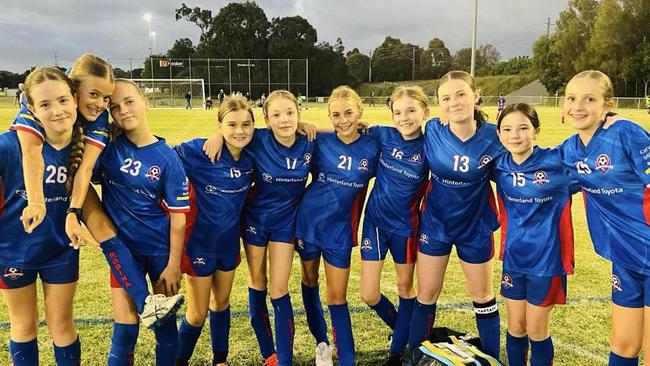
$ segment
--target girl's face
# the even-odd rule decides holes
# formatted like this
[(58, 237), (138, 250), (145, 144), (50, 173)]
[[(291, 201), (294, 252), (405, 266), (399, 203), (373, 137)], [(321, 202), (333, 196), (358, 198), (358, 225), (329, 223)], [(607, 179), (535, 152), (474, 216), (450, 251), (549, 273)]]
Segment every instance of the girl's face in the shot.
[(115, 122), (123, 129), (127, 132), (135, 130), (147, 121), (148, 100), (142, 96), (134, 86), (126, 82), (117, 82), (109, 106), (110, 112)]
[(110, 97), (114, 90), (115, 84), (111, 82), (108, 79), (90, 75), (80, 82), (76, 93), (79, 112), (86, 120), (91, 122), (96, 120), (101, 113), (106, 109), (110, 101)]
[(236, 149), (242, 150), (251, 140), (254, 130), (254, 125), (250, 114), (248, 110), (241, 109), (227, 113), (220, 124), (220, 130), (226, 144)]
[(407, 96), (402, 96), (392, 102), (392, 115), (393, 121), (396, 127), (405, 139), (411, 139), (419, 137), (422, 134), (421, 127), (423, 123), (429, 116), (429, 108), (424, 108), (420, 102)]
[(299, 118), (299, 114), (296, 105), (289, 99), (281, 97), (272, 101), (268, 106), (267, 114), (265, 117), (265, 121), (268, 127), (271, 129), (273, 134), (278, 138), (285, 138), (294, 136), (297, 129)]
[(340, 138), (355, 138), (358, 134), (357, 127), (358, 129), (358, 122), (362, 115), (362, 112), (354, 101), (347, 99), (337, 99), (329, 103), (329, 117), (334, 128), (337, 134)]
[(46, 135), (58, 135), (70, 132), (77, 118), (77, 104), (68, 84), (66, 82), (58, 80), (46, 80), (32, 88), (30, 94), (33, 104), (28, 106), (30, 111), (42, 122), (46, 131)]
[(473, 121), (474, 116), (474, 107), (475, 101), (478, 97), (477, 93), (473, 92), (470, 85), (465, 81), (458, 79), (451, 79), (440, 86), (438, 90), (441, 114), (448, 119), (450, 123), (460, 123)]
[(566, 89), (563, 110), (565, 116), (568, 120), (572, 127), (579, 131), (593, 131), (598, 128), (600, 122), (604, 120), (606, 113), (610, 111), (612, 107), (611, 101), (605, 101), (603, 94), (601, 83), (596, 79), (586, 78), (578, 78), (569, 82)]
[(532, 151), (536, 139), (539, 133), (540, 129), (536, 129), (526, 115), (518, 111), (515, 111), (503, 117), (498, 133), (500, 141), (506, 149), (514, 155), (526, 154), (528, 152)]

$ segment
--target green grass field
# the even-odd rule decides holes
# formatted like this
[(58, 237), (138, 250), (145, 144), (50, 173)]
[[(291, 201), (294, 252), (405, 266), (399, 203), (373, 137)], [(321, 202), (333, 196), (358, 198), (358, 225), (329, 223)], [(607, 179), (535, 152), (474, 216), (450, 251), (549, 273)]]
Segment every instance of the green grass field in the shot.
[[(607, 363), (610, 322), (610, 264), (595, 254), (587, 231), (582, 198), (578, 195), (574, 198), (573, 213), (576, 243), (576, 274), (569, 278), (568, 305), (555, 307), (552, 323), (552, 331), (555, 345), (556, 365), (594, 365)], [(75, 313), (82, 342), (84, 365), (105, 365), (112, 331), (110, 298), (108, 280), (109, 270), (100, 252), (91, 248), (83, 248), (81, 258), (81, 273), (76, 298)], [(378, 365), (385, 356), (389, 345), (389, 329), (359, 299), (359, 251), (354, 249), (348, 300), (350, 304), (356, 345), (358, 365)], [(230, 361), (232, 365), (261, 365), (261, 359), (247, 314), (247, 268), (244, 260), (238, 269), (231, 302), (233, 314), (230, 342)], [(207, 136), (215, 130), (216, 111), (190, 110), (150, 110), (149, 115), (154, 132), (163, 137), (171, 144), (199, 136)], [(458, 260), (454, 256), (450, 262), (435, 324), (476, 333), (473, 313)], [(302, 308), (300, 292), (300, 265), (296, 254), (290, 285), (293, 303), (296, 314), (295, 365), (313, 365), (314, 341), (308, 330)], [(554, 146), (573, 133), (570, 127), (560, 123), (560, 109), (543, 107), (539, 109), (542, 122), (542, 132), (539, 144), (543, 146)], [(154, 365), (154, 342), (153, 332), (143, 329), (140, 334), (136, 354), (136, 365)], [(7, 312), (4, 303), (0, 301), (0, 364), (6, 364), (9, 334)], [(211, 358), (209, 335), (206, 326), (192, 360), (192, 365), (209, 365)], [(321, 104), (303, 112), (302, 119), (324, 127), (329, 125), (325, 108)], [(50, 340), (46, 328), (41, 327), (39, 337), (42, 365), (54, 365)], [(383, 274), (382, 291), (393, 300), (397, 299), (392, 263), (388, 260)], [(390, 124), (390, 113), (384, 106), (365, 110), (364, 119), (374, 124)], [(650, 129), (649, 116), (642, 110), (619, 110), (620, 113), (642, 123), (646, 129)], [(4, 128), (9, 125), (15, 113), (15, 109), (3, 107), (0, 111), (0, 127)], [(502, 359), (505, 359), (505, 303), (500, 299), (502, 322)], [(497, 293), (500, 285), (500, 263), (496, 262), (494, 274), (494, 288)], [(263, 126), (260, 109), (256, 109), (257, 125)], [(496, 108), (486, 108), (491, 117), (496, 115)], [(321, 273), (321, 289), (324, 290), (324, 273)], [(438, 114), (437, 108), (433, 108), (433, 116)], [(321, 290), (321, 299), (326, 298)]]

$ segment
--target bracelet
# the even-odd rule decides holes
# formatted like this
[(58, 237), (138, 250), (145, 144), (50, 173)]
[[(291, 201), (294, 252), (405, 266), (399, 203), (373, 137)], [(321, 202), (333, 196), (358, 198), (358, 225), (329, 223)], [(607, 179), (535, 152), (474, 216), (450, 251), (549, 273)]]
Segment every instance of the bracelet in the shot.
[(28, 203), (28, 206), (33, 205), (38, 205), (44, 207), (42, 208), (46, 208), (46, 207), (45, 203), (37, 202), (31, 202), (33, 203)]
[(66, 215), (71, 213), (75, 215), (79, 223), (80, 222), (82, 221), (82, 208), (77, 208), (69, 207), (66, 211)]

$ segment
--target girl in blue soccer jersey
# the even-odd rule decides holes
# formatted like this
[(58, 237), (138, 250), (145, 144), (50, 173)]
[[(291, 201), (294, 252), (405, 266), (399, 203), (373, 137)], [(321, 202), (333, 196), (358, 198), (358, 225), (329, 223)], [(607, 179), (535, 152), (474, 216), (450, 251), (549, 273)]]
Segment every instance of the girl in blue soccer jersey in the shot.
[(566, 86), (563, 114), (570, 124), (577, 130), (577, 134), (566, 140), (561, 146), (564, 163), (581, 185), (584, 194), (588, 226), (596, 252), (612, 262), (612, 328), (609, 365), (637, 365), (639, 353), (643, 346), (646, 355), (650, 355), (650, 338), (646, 335), (650, 327), (650, 215), (650, 134), (634, 122), (621, 120), (607, 128), (604, 123), (605, 116), (613, 107), (613, 86), (608, 76), (597, 70), (589, 70), (576, 74)]
[[(251, 142), (245, 150), (252, 157), (255, 168), (255, 186), (243, 210), (242, 221), (244, 246), (250, 274), (249, 301), (249, 315), (266, 365), (292, 365), (294, 326), (293, 310), (289, 295), (288, 286), (294, 251), (294, 235), (297, 205), (304, 191), (311, 164), (313, 151), (313, 132), (305, 124), (301, 127), (298, 102), (293, 94), (285, 90), (276, 90), (271, 93), (264, 103), (263, 111), (267, 128), (256, 129)], [(317, 338), (317, 363), (331, 362), (331, 355), (325, 327)], [(274, 310), (276, 342), (275, 347), (266, 304), (267, 288), (267, 251), (269, 266), (269, 287), (271, 300)], [(317, 285), (310, 287), (302, 285), (302, 296), (308, 302), (320, 302)], [(209, 150), (220, 150), (222, 138), (217, 133), (207, 145), (215, 145)], [(298, 129), (307, 130), (307, 137), (301, 135)]]
[(188, 365), (209, 311), (213, 351), (212, 365), (226, 365), (230, 324), (230, 296), (236, 268), (240, 260), (239, 234), (240, 230), (239, 218), (253, 179), (253, 162), (243, 148), (252, 140), (254, 125), (254, 115), (251, 107), (245, 97), (227, 97), (220, 106), (218, 112), (219, 128), (225, 144), (220, 160), (213, 165), (201, 150), (206, 139), (195, 139), (178, 145), (174, 147), (183, 164), (190, 183), (191, 210), (187, 215), (187, 226), (182, 266), (187, 282), (188, 309), (179, 329), (179, 344), (175, 366)]
[[(155, 292), (169, 296), (177, 294), (179, 288), (181, 255), (185, 230), (185, 213), (189, 211), (189, 198), (187, 190), (187, 182), (182, 165), (174, 151), (166, 145), (165, 140), (153, 135), (150, 130), (147, 117), (148, 101), (134, 82), (124, 79), (117, 79), (109, 106), (110, 112), (117, 130), (114, 138), (106, 148), (99, 162), (99, 172), (101, 176), (103, 203), (135, 261), (134, 271), (141, 277), (147, 274)], [(138, 316), (135, 305), (121, 284), (114, 277), (111, 281), (113, 309), (117, 326), (114, 328), (113, 339), (108, 361), (109, 365), (122, 365), (133, 361), (132, 356), (138, 333)], [(173, 365), (176, 356), (178, 337), (175, 315), (162, 321), (154, 330), (156, 337), (156, 365)]]
[[(73, 146), (67, 186), (72, 191), (70, 206), (65, 224), (66, 231), (73, 245), (77, 246), (86, 241), (98, 241), (113, 274), (133, 298), (144, 325), (151, 328), (171, 313), (182, 301), (182, 296), (178, 295), (169, 298), (150, 295), (144, 278), (140, 278), (134, 270), (133, 260), (128, 249), (117, 235), (113, 224), (102, 208), (97, 194), (93, 188), (89, 188), (90, 178), (97, 159), (108, 141), (108, 113), (106, 109), (110, 95), (114, 88), (114, 78), (110, 65), (103, 60), (91, 54), (85, 54), (75, 61), (70, 72), (70, 78), (73, 83), (78, 110), (78, 124), (81, 129), (82, 140)], [(26, 189), (29, 203), (25, 209), (21, 218), (26, 231), (31, 232), (45, 216), (45, 208), (42, 204), (42, 187), (31, 182), (43, 180), (43, 160), (40, 152), (45, 134), (37, 119), (23, 105), (10, 128), (16, 130), (21, 142)], [(84, 222), (90, 231), (92, 238), (81, 227), (80, 220)]]
[[(346, 298), (352, 247), (357, 244), (358, 226), (369, 180), (374, 176), (380, 151), (377, 141), (368, 135), (360, 135), (357, 130), (362, 113), (362, 102), (357, 93), (345, 85), (333, 90), (328, 102), (328, 111), (335, 133), (318, 134), (311, 165), (312, 182), (307, 188), (298, 208), (296, 224), (297, 249), (301, 257), (303, 270), (302, 281), (305, 287), (317, 288), (321, 254), (324, 260), (327, 283), (327, 298), (338, 357), (340, 365), (353, 365), (355, 354), (350, 315)], [(309, 328), (317, 339), (324, 333), (325, 325), (321, 306), (316, 296), (303, 297)], [(316, 365), (332, 364), (323, 362)]]
[(562, 162), (559, 149), (545, 149), (534, 145), (540, 130), (540, 122), (536, 111), (529, 104), (509, 104), (499, 115), (497, 127), (500, 140), (508, 152), (496, 159), (493, 177), (497, 185), (501, 227), (501, 250), (500, 257), (503, 261), (501, 293), (505, 298), (508, 311), (508, 331), (506, 340), (506, 351), (510, 366), (526, 366), (529, 344), (531, 349), (531, 365), (552, 365), (554, 352), (550, 331), (551, 310), (555, 304), (566, 304), (566, 276), (574, 272), (574, 247), (571, 214), (571, 195), (579, 189), (576, 181), (569, 179), (569, 175)]
[[(413, 86), (407, 87), (402, 86), (397, 88), (391, 95), (391, 110), (395, 127), (375, 126), (369, 128), (368, 134), (376, 138), (380, 145), (381, 154), (377, 170), (377, 177), (366, 207), (360, 251), (362, 259), (360, 289), (361, 297), (393, 331), (389, 357), (383, 365), (401, 365), (403, 355), (408, 339), (408, 333), (415, 296), (413, 288), (413, 278), (417, 248), (417, 241), (419, 208), (426, 184), (428, 169), (424, 160), (424, 137), (421, 129), (429, 114), (427, 97), (420, 87)], [(399, 312), (389, 299), (380, 292), (381, 273), (388, 249), (393, 256), (397, 278), (397, 287), (399, 295)]]
[(452, 71), (441, 77), (438, 91), (441, 113), (449, 122), (446, 126), (434, 118), (425, 125), (425, 155), (431, 174), (431, 180), (421, 214), (417, 264), (418, 291), (410, 326), (409, 343), (412, 350), (427, 337), (435, 319), (436, 303), (441, 290), (451, 248), (455, 245), (466, 279), (466, 284), (473, 302), (482, 349), (492, 356), (498, 358), (500, 345), (499, 336), (500, 329), (498, 308), (492, 289), (493, 232), (499, 226), (494, 198), (489, 179), (494, 159), (505, 151), (498, 140), (495, 126), (486, 122), (484, 114), (475, 108), (474, 102), (478, 96), (473, 79), (468, 73), (461, 71)]
[(45, 319), (52, 338), (55, 358), (58, 365), (78, 365), (81, 361), (80, 343), (72, 317), (73, 302), (79, 270), (79, 253), (70, 246), (64, 230), (65, 217), (70, 197), (65, 185), (69, 169), (71, 149), (81, 140), (80, 127), (76, 124), (77, 112), (72, 83), (69, 78), (56, 68), (37, 68), (26, 78), (25, 89), (27, 105), (32, 114), (39, 119), (45, 135), (41, 151), (41, 155), (47, 175), (42, 183), (43, 201), (50, 213), (39, 226), (27, 234), (18, 219), (27, 204), (23, 172), (14, 166), (22, 160), (19, 139), (16, 132), (11, 131), (0, 135), (0, 174), (4, 188), (0, 203), (0, 265), (2, 272), (0, 287), (6, 302), (11, 326), (9, 348), (12, 363), (17, 366), (38, 365), (38, 309), (37, 304), (36, 277), (41, 276), (45, 298)]

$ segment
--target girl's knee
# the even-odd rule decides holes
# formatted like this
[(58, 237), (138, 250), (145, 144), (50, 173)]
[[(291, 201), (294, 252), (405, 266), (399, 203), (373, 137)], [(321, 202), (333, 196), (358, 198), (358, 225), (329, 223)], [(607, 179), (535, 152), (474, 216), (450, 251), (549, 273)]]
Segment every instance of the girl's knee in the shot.
[(370, 289), (364, 288), (362, 287), (360, 291), (360, 295), (363, 302), (371, 306), (376, 304), (379, 300), (381, 295), (379, 290), (375, 288)]
[(24, 321), (20, 322), (11, 322), (11, 338), (15, 341), (23, 342), (31, 340), (37, 337), (38, 331), (38, 325), (37, 321)]

